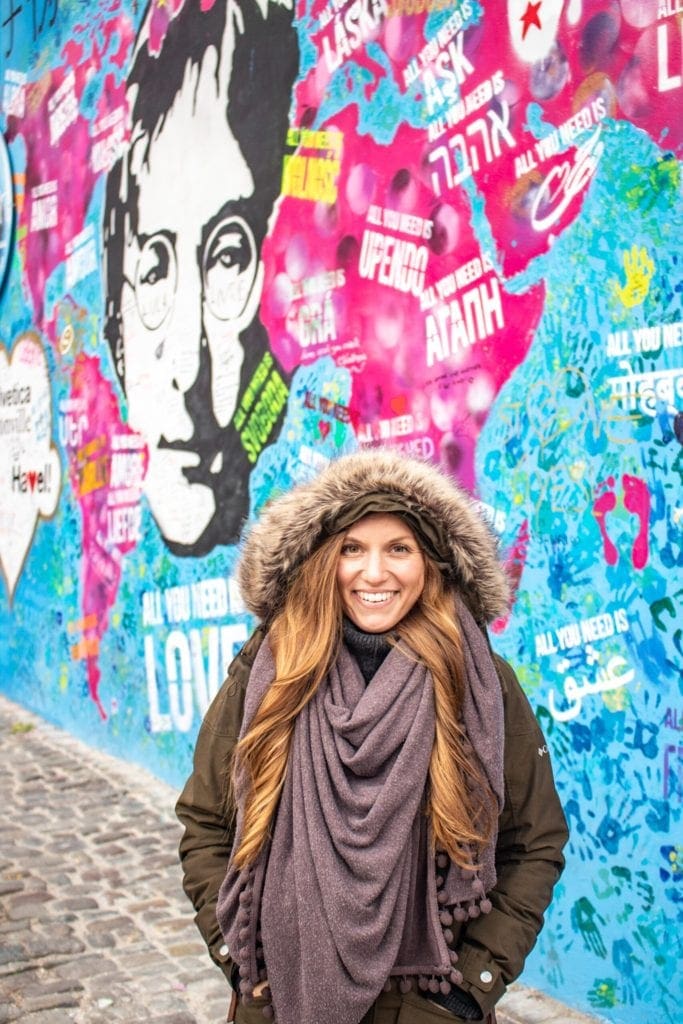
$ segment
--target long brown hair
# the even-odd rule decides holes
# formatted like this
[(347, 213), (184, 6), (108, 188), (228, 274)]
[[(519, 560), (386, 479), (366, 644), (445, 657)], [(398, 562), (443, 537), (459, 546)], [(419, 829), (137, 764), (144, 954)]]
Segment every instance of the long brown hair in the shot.
[[(300, 567), (290, 587), (285, 604), (270, 624), (269, 637), (276, 673), (246, 733), (235, 749), (232, 780), (239, 774), (246, 784), (245, 810), (241, 842), (233, 857), (237, 870), (254, 862), (267, 839), (284, 781), (296, 716), (313, 696), (337, 655), (341, 640), (342, 607), (336, 580), (337, 567), (344, 536), (343, 532), (323, 542)], [(436, 565), (425, 555), (425, 585), (419, 600), (393, 630), (412, 655), (425, 664), (433, 677), (436, 725), (435, 738), (430, 761), (427, 808), (435, 844), (445, 850), (455, 862), (464, 867), (472, 863), (469, 845), (480, 846), (488, 840), (493, 830), (495, 804), (477, 760), (467, 742), (460, 720), (464, 683), (462, 646), (452, 595)]]
[(494, 829), (497, 804), (476, 754), (468, 740), (462, 724), (461, 713), (465, 684), (464, 663), (461, 634), (458, 626), (453, 594), (447, 586), (439, 569), (431, 559), (425, 556), (425, 582), (422, 594), (411, 610), (394, 628), (398, 636), (429, 670), (433, 679), (435, 714), (435, 736), (429, 767), (429, 782), (426, 812), (430, 818), (434, 843), (445, 850), (456, 863), (465, 868), (472, 863), (472, 846), (477, 850), (489, 840)]

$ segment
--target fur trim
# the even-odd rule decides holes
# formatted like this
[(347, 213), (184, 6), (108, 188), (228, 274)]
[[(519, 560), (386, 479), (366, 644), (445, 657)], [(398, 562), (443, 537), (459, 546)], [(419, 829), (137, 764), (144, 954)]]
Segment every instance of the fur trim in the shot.
[(344, 456), (328, 465), (319, 476), (270, 502), (246, 536), (238, 571), (240, 586), (247, 608), (262, 621), (270, 620), (283, 603), (292, 575), (325, 536), (324, 525), (339, 516), (348, 504), (364, 493), (379, 491), (408, 497), (421, 505), (426, 516), (441, 524), (448, 538), (450, 562), (459, 590), (479, 622), (490, 622), (509, 610), (509, 585), (498, 556), (496, 538), (470, 496), (432, 465), (385, 449), (372, 449)]

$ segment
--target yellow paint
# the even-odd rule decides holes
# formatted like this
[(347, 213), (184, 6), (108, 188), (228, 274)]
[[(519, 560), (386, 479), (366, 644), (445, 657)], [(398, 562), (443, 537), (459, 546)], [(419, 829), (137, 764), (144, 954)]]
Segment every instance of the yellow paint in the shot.
[(615, 291), (625, 308), (632, 308), (643, 303), (648, 294), (651, 280), (655, 266), (645, 247), (634, 245), (623, 254), (623, 263), (625, 282), (623, 286), (616, 282)]
[(586, 472), (587, 466), (586, 462), (582, 460), (578, 460), (570, 465), (568, 470), (570, 478), (575, 482), (578, 482), (584, 478)]
[(622, 686), (617, 689), (604, 693), (603, 698), (604, 703), (608, 710), (614, 713), (624, 711), (630, 706), (630, 697), (626, 686)]

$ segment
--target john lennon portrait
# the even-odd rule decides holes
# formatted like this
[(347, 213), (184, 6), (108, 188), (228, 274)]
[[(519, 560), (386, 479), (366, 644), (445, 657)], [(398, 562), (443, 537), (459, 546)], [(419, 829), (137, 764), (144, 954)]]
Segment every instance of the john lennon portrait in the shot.
[[(258, 315), (263, 279), (261, 248), (279, 191), (292, 87), (298, 71), (298, 49), (291, 8), (266, 0), (220, 0), (203, 12), (198, 0), (189, 0), (169, 23), (158, 55), (150, 51), (151, 4), (142, 21), (127, 81), (131, 139), (107, 179), (104, 220), (106, 295), (105, 333), (127, 402), (128, 423), (148, 444), (149, 464), (143, 490), (165, 543), (174, 554), (201, 556), (220, 544), (235, 542), (248, 511), (250, 462), (233, 419), (236, 409), (268, 347), (268, 337)], [(268, 442), (276, 439), (282, 415), (273, 424)]]

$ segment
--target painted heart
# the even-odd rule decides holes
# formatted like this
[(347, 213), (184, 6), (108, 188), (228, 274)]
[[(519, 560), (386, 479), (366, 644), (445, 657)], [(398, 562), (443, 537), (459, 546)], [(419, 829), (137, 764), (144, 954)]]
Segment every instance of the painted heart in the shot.
[(61, 484), (61, 466), (58, 451), (51, 441), (52, 411), (48, 366), (42, 344), (36, 334), (26, 333), (19, 337), (9, 356), (4, 346), (0, 346), (0, 568), (5, 579), (10, 603), (34, 536), (38, 517), (49, 518), (56, 510)]
[(329, 422), (321, 419), (318, 423), (318, 427), (320, 435), (324, 439), (328, 436), (331, 426)]

